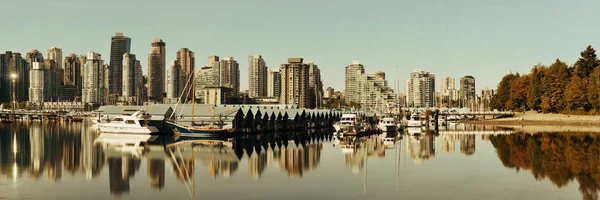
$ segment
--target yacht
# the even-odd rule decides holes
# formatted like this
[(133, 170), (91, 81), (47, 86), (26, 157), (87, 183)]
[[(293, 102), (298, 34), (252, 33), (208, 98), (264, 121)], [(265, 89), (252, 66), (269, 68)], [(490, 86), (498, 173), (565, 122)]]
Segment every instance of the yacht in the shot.
[(423, 125), (418, 114), (417, 113), (413, 113), (412, 115), (411, 113), (410, 119), (408, 121), (407, 126), (410, 127), (421, 127)]
[(360, 118), (357, 114), (353, 113), (349, 113), (347, 114), (343, 114), (340, 121), (333, 126), (336, 128), (336, 132), (343, 133), (349, 135), (356, 134), (364, 129), (362, 122)]
[(137, 118), (141, 111), (138, 111), (129, 116), (122, 116), (116, 117), (110, 120), (103, 121), (101, 120), (96, 122), (96, 125), (101, 132), (106, 133), (116, 133), (137, 134), (148, 134), (157, 133), (160, 131), (156, 127), (152, 126), (148, 126), (145, 121), (141, 121)]
[(396, 131), (398, 130), (398, 126), (395, 119), (392, 117), (385, 117), (379, 122), (378, 126), (381, 131), (386, 132), (391, 132)]

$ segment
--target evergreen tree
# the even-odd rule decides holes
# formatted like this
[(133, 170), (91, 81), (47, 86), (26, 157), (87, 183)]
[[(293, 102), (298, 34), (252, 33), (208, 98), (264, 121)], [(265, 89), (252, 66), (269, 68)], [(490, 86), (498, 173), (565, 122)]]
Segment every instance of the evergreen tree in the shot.
[(510, 92), (509, 99), (506, 104), (506, 107), (511, 110), (521, 110), (523, 111), (528, 109), (527, 102), (527, 89), (529, 88), (530, 80), (530, 75), (526, 75), (524, 76), (518, 77), (513, 80), (510, 85)]
[(512, 81), (517, 78), (517, 76), (511, 73), (504, 76), (498, 86), (497, 92), (496, 93), (493, 97), (491, 103), (491, 107), (495, 109), (503, 110), (508, 109), (505, 104), (509, 101), (510, 95), (510, 86)]
[(543, 94), (543, 90), (542, 79), (545, 75), (544, 72), (546, 68), (545, 66), (541, 64), (537, 64), (531, 71), (531, 76), (529, 86), (527, 90), (527, 103), (528, 107), (535, 110), (539, 110), (540, 109), (541, 99)]
[(577, 75), (581, 78), (588, 77), (594, 70), (594, 69), (600, 65), (600, 61), (597, 58), (597, 56), (594, 49), (589, 45), (588, 45), (586, 49), (580, 53), (581, 57), (575, 64), (575, 71)]
[(597, 67), (590, 75), (587, 86), (587, 97), (591, 107), (596, 111), (600, 111), (600, 67)]
[(542, 101), (540, 105), (541, 109), (546, 113), (551, 112), (557, 113), (562, 111), (565, 107), (564, 94), (564, 90), (566, 86), (569, 81), (570, 73), (567, 64), (557, 59), (546, 71), (545, 75), (542, 79), (543, 91)]
[(571, 111), (580, 110), (587, 110), (589, 104), (588, 104), (586, 95), (586, 91), (583, 89), (585, 85), (586, 79), (587, 78), (581, 78), (576, 74), (571, 77), (570, 82), (569, 82), (565, 91), (565, 95), (566, 109)]

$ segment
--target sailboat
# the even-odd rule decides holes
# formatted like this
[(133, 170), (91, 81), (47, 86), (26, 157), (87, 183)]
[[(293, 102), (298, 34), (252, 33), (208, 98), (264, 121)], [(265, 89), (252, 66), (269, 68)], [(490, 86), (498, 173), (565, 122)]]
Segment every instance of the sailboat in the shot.
[[(194, 123), (195, 105), (195, 100), (192, 100), (191, 121), (191, 125), (185, 125), (177, 122), (177, 118), (172, 121), (167, 121), (167, 125), (168, 124), (173, 127), (174, 131), (182, 136), (187, 137), (218, 137), (228, 133), (230, 131), (227, 129), (222, 127), (222, 123), (219, 123), (220, 127), (215, 127), (214, 119), (216, 110), (214, 106), (211, 106), (210, 111), (211, 109), (213, 113), (212, 122), (208, 125), (201, 125)], [(187, 85), (195, 85), (190, 83), (192, 77), (190, 76), (184, 89), (176, 105), (171, 117), (177, 112), (177, 107), (180, 101), (183, 101), (182, 97), (186, 96), (185, 97), (186, 100), (188, 96), (187, 91)], [(216, 105), (216, 102), (213, 103)]]

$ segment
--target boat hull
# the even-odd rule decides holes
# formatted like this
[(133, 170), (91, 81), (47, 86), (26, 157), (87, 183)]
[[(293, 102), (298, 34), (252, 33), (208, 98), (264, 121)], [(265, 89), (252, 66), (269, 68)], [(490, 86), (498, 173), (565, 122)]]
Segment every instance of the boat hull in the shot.
[(192, 128), (172, 123), (168, 123), (175, 131), (179, 132), (180, 136), (187, 137), (217, 137), (222, 136), (230, 132), (226, 129), (202, 129)]
[(96, 124), (96, 125), (101, 132), (106, 133), (116, 133), (137, 134), (148, 134), (157, 133), (160, 131), (155, 127), (151, 126), (143, 127), (126, 127), (112, 126), (108, 125)]

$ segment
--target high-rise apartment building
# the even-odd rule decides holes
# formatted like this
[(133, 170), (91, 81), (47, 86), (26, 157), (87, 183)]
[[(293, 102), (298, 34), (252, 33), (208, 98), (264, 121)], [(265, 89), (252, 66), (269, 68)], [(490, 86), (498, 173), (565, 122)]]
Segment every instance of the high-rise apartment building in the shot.
[(31, 63), (36, 62), (44, 62), (44, 58), (42, 54), (36, 49), (32, 49), (26, 54), (25, 59), (29, 64), (29, 66), (30, 66), (34, 65)]
[(185, 102), (195, 99), (195, 84), (193, 80), (195, 80), (195, 59), (194, 52), (189, 50), (188, 48), (181, 48), (177, 53), (176, 60), (177, 64), (181, 66), (181, 70), (182, 70), (186, 78), (186, 79), (190, 79), (190, 81), (184, 80), (186, 85), (184, 85), (184, 88), (188, 88), (186, 90), (187, 98)]
[(123, 91), (122, 87), (123, 79), (122, 81), (123, 65), (122, 67), (123, 61), (123, 55), (126, 53), (130, 53), (131, 42), (131, 38), (123, 36), (123, 33), (116, 33), (116, 35), (111, 38), (110, 60), (109, 67), (109, 94), (113, 94), (118, 96), (122, 96), (122, 91)]
[(41, 104), (44, 102), (57, 101), (57, 80), (56, 71), (47, 66), (47, 63), (51, 63), (49, 62), (33, 62), (29, 74), (30, 81), (29, 94), (29, 101), (34, 103)]
[(213, 55), (209, 56), (208, 57), (208, 65), (206, 66), (214, 66), (216, 62), (217, 64), (219, 61), (219, 56)]
[(367, 112), (379, 113), (383, 113), (397, 111), (399, 104), (397, 95), (394, 91), (388, 84), (384, 72), (377, 72), (374, 74), (365, 74), (365, 67), (358, 61), (354, 61), (351, 65), (346, 66), (346, 86), (344, 94), (347, 102), (352, 102), (358, 104), (361, 108)]
[(85, 103), (99, 104), (102, 105), (106, 103), (108, 95), (108, 90), (109, 80), (110, 74), (108, 65), (105, 65), (102, 59), (100, 54), (93, 52), (88, 52), (82, 71), (83, 77), (82, 100)]
[(64, 68), (64, 85), (71, 85), (80, 86), (81, 84), (81, 66), (82, 64), (80, 59), (76, 54), (72, 53), (70, 53), (70, 54), (66, 56), (63, 62)]
[(157, 38), (151, 45), (151, 52), (148, 57), (148, 98), (152, 101), (162, 101), (163, 94), (165, 91), (165, 77), (166, 53), (165, 42)]
[(249, 73), (248, 75), (249, 79), (249, 88), (248, 95), (250, 98), (263, 97), (267, 97), (267, 74), (268, 70), (265, 62), (261, 55), (250, 55), (248, 59)]
[(12, 82), (11, 77), (12, 73), (16, 75), (15, 83), (13, 86), (15, 91), (15, 95), (16, 101), (23, 102), (28, 100), (29, 86), (29, 65), (27, 61), (21, 57), (21, 53), (14, 53), (10, 51), (6, 51), (4, 54), (0, 54), (0, 102), (6, 102), (10, 101), (11, 89), (11, 84)]
[(408, 107), (413, 107), (420, 108), (422, 107), (427, 108), (435, 106), (435, 74), (427, 72), (420, 70), (416, 70), (411, 73), (411, 79), (407, 82), (408, 86), (407, 101)]
[[(171, 100), (171, 102), (173, 102), (172, 100), (179, 100), (180, 94), (181, 96), (183, 92), (187, 82), (187, 77), (186, 72), (182, 65), (181, 65), (176, 61), (175, 60), (171, 66), (170, 66), (168, 82), (167, 94), (167, 98)], [(188, 97), (193, 94), (192, 93), (188, 93), (181, 97), (187, 100), (186, 96), (189, 96)]]
[(240, 89), (240, 84), (239, 79), (240, 81), (239, 70), (239, 65), (237, 61), (232, 57), (225, 57), (224, 59), (219, 61), (220, 73), (220, 80), (221, 86), (227, 87), (232, 89), (232, 92), (231, 97), (234, 98), (238, 98), (241, 96), (239, 95)]
[(351, 102), (358, 103), (360, 95), (359, 90), (359, 85), (357, 81), (360, 78), (365, 74), (365, 70), (363, 65), (358, 61), (353, 61), (353, 63), (352, 64), (345, 67), (345, 92), (344, 90), (345, 97), (345, 101), (347, 102)]
[(62, 49), (60, 48), (55, 47), (51, 47), (47, 49), (45, 55), (46, 60), (51, 60), (55, 61), (58, 68), (63, 68), (63, 64)]
[(442, 78), (441, 82), (440, 99), (441, 103), (440, 101), (442, 107), (453, 107), (457, 105), (458, 103), (458, 91), (455, 87), (455, 79), (451, 77), (444, 77), (446, 78)]
[(313, 62), (308, 62), (309, 68), (309, 96), (310, 108), (318, 108), (322, 107), (323, 91), (322, 78), (321, 80), (320, 70), (317, 65)]
[(469, 107), (473, 106), (476, 100), (475, 77), (471, 76), (465, 76), (460, 79), (460, 89), (459, 94), (460, 92), (460, 98), (461, 106), (464, 107)]
[(270, 69), (268, 70), (267, 83), (267, 97), (274, 97), (278, 98), (280, 97), (281, 83), (281, 73), (280, 73), (279, 69)]
[(332, 98), (335, 92), (334, 88), (328, 87), (325, 90), (324, 94), (324, 98)]
[(296, 104), (302, 108), (308, 108), (310, 103), (309, 100), (309, 65), (304, 63), (303, 62), (303, 58), (288, 58), (288, 63), (282, 64), (280, 68), (281, 79), (280, 104)]
[(137, 60), (135, 54), (125, 53), (123, 56), (123, 78), (122, 98), (124, 102), (133, 103), (134, 97), (138, 95), (139, 91), (136, 82), (138, 80), (137, 73), (137, 69), (140, 64), (139, 60)]
[(200, 100), (200, 103), (206, 103), (205, 94), (205, 88), (208, 87), (215, 87), (220, 86), (219, 66), (219, 62), (214, 62), (213, 61), (212, 66), (206, 66), (199, 69), (198, 74), (198, 78), (196, 88), (196, 98)]

